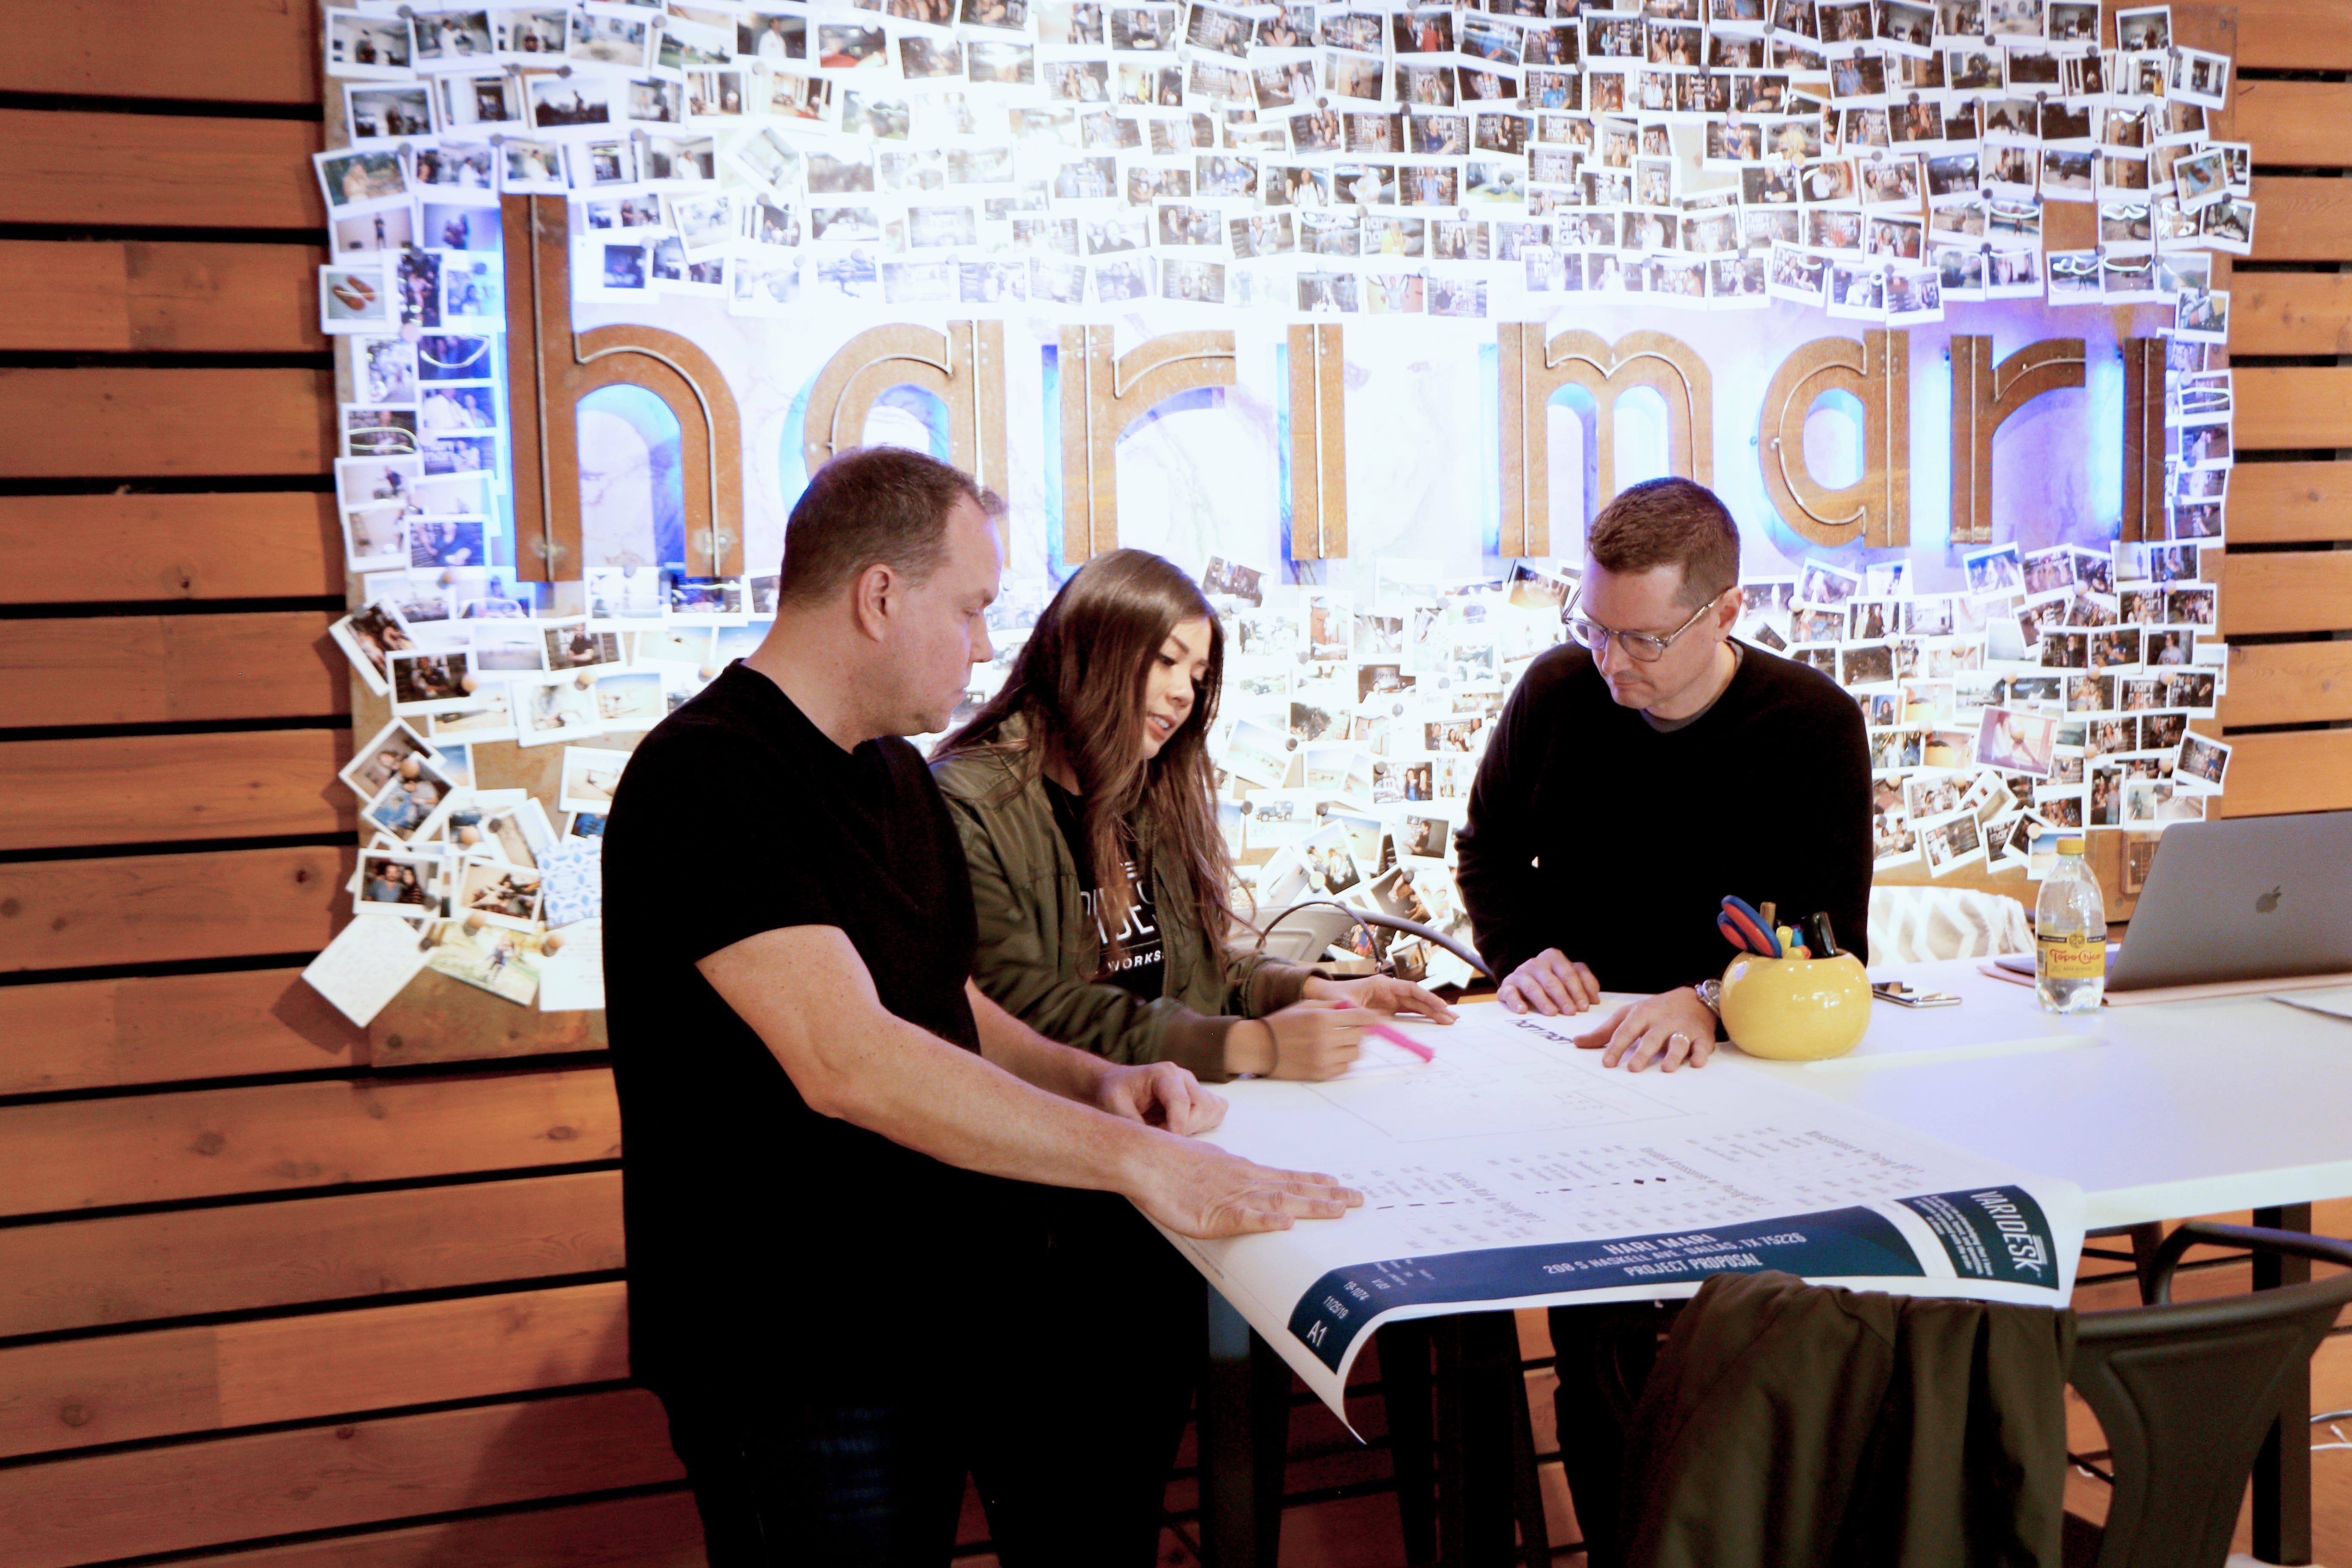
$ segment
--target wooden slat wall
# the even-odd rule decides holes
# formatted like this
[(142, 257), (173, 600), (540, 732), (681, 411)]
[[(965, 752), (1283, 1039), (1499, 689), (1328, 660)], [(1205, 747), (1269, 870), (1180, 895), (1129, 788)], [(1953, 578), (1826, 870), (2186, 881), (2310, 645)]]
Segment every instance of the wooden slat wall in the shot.
[(2239, 77), (2232, 107), (2232, 134), (2252, 145), (2259, 215), (2252, 268), (2233, 270), (2231, 356), (2236, 373), (2238, 465), (2231, 478), (2221, 629), (2233, 646), (2221, 727), (2234, 749), (2221, 810), (2231, 816), (2352, 807), (2352, 13), (2344, 0), (2259, 0), (2239, 6)]
[(554, 1568), (700, 1568), (701, 1537), (656, 1402), (628, 1385), (617, 1119), (598, 1017), (536, 1015), (470, 992), (446, 1027), (354, 1028), (299, 982), (299, 968), (347, 919), (356, 802), (334, 775), (351, 747), (351, 671), (325, 633), (347, 595), (331, 496), (335, 371), (316, 318), (323, 216), (308, 155), (321, 144), (318, 20), (313, 0), (0, 0), (11, 43), (0, 61), (0, 1565), (52, 1568), (187, 1552), (254, 1568), (414, 1568), (463, 1562)]
[[(197, 16), (162, 0), (0, 0), (11, 39), (0, 63), (0, 1565), (52, 1568), (186, 1553), (240, 1568), (414, 1568), (467, 1562), (530, 1568), (699, 1568), (700, 1536), (656, 1404), (626, 1379), (617, 1123), (595, 1019), (518, 1028), (491, 1005), (425, 1006), (397, 1030), (352, 1028), (299, 984), (298, 968), (341, 921), (353, 804), (332, 779), (352, 700), (325, 626), (346, 591), (329, 497), (333, 388), (314, 312), (322, 215), (309, 163), (321, 123), (286, 111), (320, 101), (316, 14), (303, 0), (213, 0)], [(2352, 444), (2352, 370), (2311, 361), (2352, 353), (2352, 85), (2309, 75), (2352, 72), (2352, 0), (2252, 0), (2241, 10), (2239, 132), (2255, 142), (2261, 215), (2254, 268), (2235, 274), (2236, 354), (2244, 367), (2223, 611), (2238, 652), (2221, 722), (2237, 748), (2226, 808), (2236, 813), (2352, 806), (2352, 472), (2335, 450)], [(198, 112), (116, 113), (91, 100), (194, 100)]]

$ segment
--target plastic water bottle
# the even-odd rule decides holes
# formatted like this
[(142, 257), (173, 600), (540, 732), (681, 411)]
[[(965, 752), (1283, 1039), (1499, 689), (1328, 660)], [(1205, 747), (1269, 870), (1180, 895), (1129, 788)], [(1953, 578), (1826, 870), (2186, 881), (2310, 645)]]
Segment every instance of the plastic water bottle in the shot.
[(2101, 889), (2084, 859), (2084, 839), (2079, 836), (2061, 838), (2057, 864), (2042, 884), (2036, 905), (2036, 995), (2043, 1012), (2074, 1015), (2097, 1009), (2104, 995), (2106, 958), (2105, 924)]

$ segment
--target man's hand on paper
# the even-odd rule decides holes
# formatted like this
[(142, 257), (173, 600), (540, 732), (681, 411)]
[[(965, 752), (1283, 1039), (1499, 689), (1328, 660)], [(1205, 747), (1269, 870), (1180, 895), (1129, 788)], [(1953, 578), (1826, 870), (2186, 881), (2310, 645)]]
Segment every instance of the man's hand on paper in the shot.
[(1682, 1066), (1703, 1067), (1714, 1052), (1717, 1019), (1692, 989), (1686, 987), (1622, 1005), (1590, 1030), (1573, 1037), (1578, 1047), (1603, 1049), (1602, 1066), (1613, 1068), (1622, 1062), (1630, 1071), (1640, 1071), (1653, 1061), (1660, 1061), (1664, 1071), (1671, 1072)]
[(1291, 1228), (1297, 1218), (1335, 1219), (1363, 1202), (1361, 1193), (1338, 1184), (1329, 1175), (1267, 1168), (1209, 1144), (1159, 1140), (1145, 1167), (1123, 1190), (1149, 1217), (1176, 1232), (1199, 1240)]
[(1347, 1001), (1354, 1005), (1389, 1014), (1415, 1014), (1438, 1023), (1450, 1024), (1455, 1019), (1453, 1011), (1442, 1000), (1420, 985), (1390, 976), (1373, 975), (1344, 980), (1312, 977), (1306, 982), (1301, 994), (1307, 1000)]
[(1520, 1014), (1531, 1012), (1546, 1016), (1581, 1014), (1600, 1002), (1601, 989), (1591, 970), (1585, 964), (1569, 960), (1558, 948), (1548, 949), (1517, 967), (1498, 986), (1498, 998), (1508, 1010)]
[(1109, 1068), (1103, 1075), (1097, 1100), (1098, 1110), (1187, 1137), (1208, 1131), (1222, 1122), (1228, 1105), (1224, 1099), (1199, 1083), (1192, 1072), (1171, 1062)]

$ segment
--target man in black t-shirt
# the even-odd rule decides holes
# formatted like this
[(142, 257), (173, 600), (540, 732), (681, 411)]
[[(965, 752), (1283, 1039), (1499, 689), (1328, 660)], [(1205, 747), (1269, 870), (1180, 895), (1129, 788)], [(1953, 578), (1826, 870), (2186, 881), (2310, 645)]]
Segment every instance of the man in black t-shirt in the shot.
[(1859, 704), (1823, 674), (1730, 638), (1739, 610), (1738, 529), (1713, 492), (1685, 479), (1662, 479), (1624, 490), (1592, 522), (1582, 584), (1566, 611), (1572, 641), (1537, 658), (1507, 704), (1479, 768), (1458, 840), (1459, 883), (1480, 952), (1501, 980), (1500, 1000), (1517, 1012), (1580, 1014), (1607, 989), (1656, 994), (1611, 1014), (1578, 1043), (1604, 1049), (1608, 1065), (1704, 1065), (1718, 1033), (1714, 983), (1735, 954), (1715, 926), (1724, 895), (1776, 904), (1789, 922), (1823, 911), (1842, 946), (1864, 956), (1872, 863), (1869, 757)]
[[(1481, 953), (1502, 980), (1501, 1001), (1514, 1011), (1575, 1015), (1597, 1004), (1601, 989), (1654, 994), (1612, 1012), (1575, 1039), (1613, 1067), (1704, 1065), (1717, 1039), (1717, 979), (1734, 956), (1714, 923), (1725, 894), (1775, 903), (1790, 920), (1826, 911), (1841, 944), (1863, 954), (1873, 864), (1869, 761), (1860, 705), (1822, 673), (1729, 638), (1740, 609), (1738, 531), (1717, 498), (1692, 481), (1668, 478), (1625, 489), (1592, 522), (1580, 590), (1566, 609), (1572, 641), (1537, 658), (1505, 707), (1475, 782), (1458, 843), (1458, 880)], [(1613, 1345), (1611, 1308), (1554, 1308), (1550, 1319), (1559, 1379), (1554, 1405), (1561, 1454), (1591, 1561), (1613, 1563), (1621, 1459), (1611, 1407), (1595, 1379), (1596, 1346)], [(1655, 1325), (1639, 1323), (1627, 1339), (1643, 1344)]]
[(814, 477), (790, 519), (775, 624), (764, 642), (646, 738), (618, 784), (604, 847), (608, 1019), (624, 1130), (634, 1373), (662, 1396), (701, 1512), (711, 1565), (945, 1563), (967, 1468), (977, 1472), (1008, 1563), (1088, 1564), (1150, 1562), (1158, 1534), (1157, 1476), (1020, 1468), (1078, 1366), (1098, 1385), (1119, 1376), (1120, 1335), (1136, 1320), (1088, 1318), (1037, 1283), (1065, 1278), (1054, 1218), (1079, 1188), (1121, 1195), (1170, 1229), (1202, 1237), (1281, 1227), (1361, 1201), (1326, 1177), (1265, 1169), (1184, 1136), (1215, 1125), (1224, 1103), (1171, 1063), (1120, 1068), (1034, 1035), (970, 984), (974, 914), (960, 844), (928, 769), (901, 735), (942, 730), (973, 664), (991, 657), (983, 613), (997, 590), (1000, 542), (973, 485), (948, 466), (892, 447), (836, 458)]

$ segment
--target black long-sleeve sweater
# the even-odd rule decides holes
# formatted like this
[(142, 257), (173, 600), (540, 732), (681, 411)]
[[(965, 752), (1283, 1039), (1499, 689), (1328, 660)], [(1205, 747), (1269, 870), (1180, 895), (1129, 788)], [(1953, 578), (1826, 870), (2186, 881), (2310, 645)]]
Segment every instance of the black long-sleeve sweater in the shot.
[(1612, 700), (1587, 649), (1570, 643), (1537, 658), (1506, 705), (1479, 769), (1458, 841), (1460, 883), (1480, 952), (1499, 976), (1549, 947), (1588, 965), (1604, 989), (1657, 993), (1719, 975), (1735, 954), (1714, 923), (1725, 894), (1776, 903), (1783, 924), (1818, 910), (1829, 913), (1839, 946), (1864, 957), (1872, 860), (1869, 762), (1863, 719), (1855, 700), (1820, 672), (1749, 646), (1724, 694), (1693, 722), (1664, 732)]

